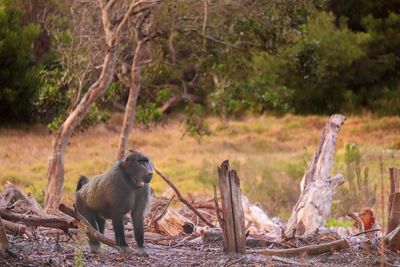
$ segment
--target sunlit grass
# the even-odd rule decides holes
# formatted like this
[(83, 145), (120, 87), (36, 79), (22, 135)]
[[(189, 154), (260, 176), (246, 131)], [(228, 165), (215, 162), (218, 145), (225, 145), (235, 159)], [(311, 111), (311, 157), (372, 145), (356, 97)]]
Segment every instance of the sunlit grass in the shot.
[[(216, 118), (207, 119), (213, 134), (197, 140), (188, 136), (182, 137), (183, 127), (180, 118), (171, 119), (161, 126), (135, 129), (129, 140), (129, 147), (143, 152), (149, 155), (153, 161), (178, 187), (185, 194), (203, 196), (212, 194), (212, 185), (217, 183), (217, 167), (224, 159), (229, 159), (232, 167), (237, 170), (242, 182), (242, 190), (253, 201), (259, 202), (271, 214), (287, 218), (291, 211), (291, 207), (298, 197), (300, 180), (319, 141), (322, 129), (328, 118), (323, 116), (301, 116), (288, 115), (281, 117), (268, 116), (252, 117), (224, 122)], [(345, 173), (344, 150), (346, 144), (358, 144), (362, 155), (362, 166), (368, 166), (370, 179), (376, 183), (380, 182), (380, 157), (384, 166), (386, 195), (388, 190), (388, 168), (394, 166), (400, 167), (400, 118), (396, 117), (380, 118), (352, 117), (347, 119), (339, 135), (332, 173), (340, 172)], [(53, 136), (45, 128), (36, 126), (31, 129), (12, 130), (8, 129), (0, 129), (0, 181), (1, 185), (6, 181), (10, 181), (33, 193), (35, 197), (42, 199), (46, 183), (47, 162), (51, 148)], [(121, 117), (117, 113), (109, 122), (75, 135), (72, 139), (65, 158), (65, 176), (64, 201), (71, 201), (79, 174), (92, 177), (105, 171), (112, 165), (116, 158)], [(156, 175), (152, 181), (152, 186), (157, 195), (163, 192), (169, 187)], [(378, 189), (378, 211), (379, 209), (380, 193)]]

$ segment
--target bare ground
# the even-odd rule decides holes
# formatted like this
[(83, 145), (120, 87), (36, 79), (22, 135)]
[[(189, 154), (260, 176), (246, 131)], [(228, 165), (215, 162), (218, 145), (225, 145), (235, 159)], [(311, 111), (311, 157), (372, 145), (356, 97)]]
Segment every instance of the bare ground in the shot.
[(82, 251), (79, 245), (72, 241), (58, 243), (41, 240), (37, 242), (27, 241), (20, 237), (12, 237), (10, 241), (12, 247), (11, 252), (0, 254), (0, 266), (80, 266), (122, 266), (400, 266), (400, 255), (393, 253), (381, 255), (378, 247), (371, 242), (367, 244), (351, 244), (351, 249), (335, 253), (326, 253), (315, 257), (293, 258), (269, 257), (261, 255), (251, 250), (245, 255), (231, 255), (223, 254), (221, 243), (207, 244), (201, 244), (181, 241), (174, 245), (170, 242), (162, 245), (155, 242), (148, 242), (146, 245), (149, 256), (145, 257), (138, 256), (135, 252), (124, 254), (108, 247), (103, 247), (99, 253), (89, 253), (85, 247)]

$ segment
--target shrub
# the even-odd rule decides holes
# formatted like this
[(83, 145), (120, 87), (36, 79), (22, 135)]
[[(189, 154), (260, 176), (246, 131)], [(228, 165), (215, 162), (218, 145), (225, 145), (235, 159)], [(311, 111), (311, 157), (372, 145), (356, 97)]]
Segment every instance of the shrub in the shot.
[(31, 24), (22, 27), (21, 17), (21, 13), (10, 5), (10, 1), (2, 0), (0, 2), (0, 101), (0, 122), (22, 121), (29, 121), (31, 118), (32, 102), (38, 83), (36, 76), (40, 69), (40, 65), (36, 64), (33, 52), (33, 42), (38, 36), (40, 29), (39, 25)]

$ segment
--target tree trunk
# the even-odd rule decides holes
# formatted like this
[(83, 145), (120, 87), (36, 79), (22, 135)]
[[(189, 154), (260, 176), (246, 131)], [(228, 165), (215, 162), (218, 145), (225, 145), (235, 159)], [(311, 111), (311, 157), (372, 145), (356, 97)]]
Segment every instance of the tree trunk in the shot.
[[(111, 23), (110, 18), (115, 11), (111, 11), (116, 1), (108, 1), (107, 3), (103, 0), (99, 0), (99, 5), (102, 15), (102, 24), (105, 35), (105, 44), (107, 48), (103, 64), (102, 72), (97, 80), (88, 90), (80, 102), (71, 113), (57, 132), (53, 145), (52, 152), (49, 162), (48, 173), (47, 172), (48, 181), (45, 199), (45, 210), (56, 209), (60, 203), (64, 184), (64, 154), (69, 141), (76, 126), (80, 123), (87, 113), (92, 103), (96, 101), (105, 91), (111, 82), (114, 74), (117, 50), (122, 32), (130, 16), (157, 5), (158, 1), (142, 0), (130, 1), (126, 6), (126, 10), (118, 24)], [(138, 8), (135, 13), (135, 8)]]
[(344, 116), (338, 114), (331, 116), (322, 133), (319, 146), (311, 161), (305, 174), (301, 182), (301, 194), (298, 201), (293, 209), (292, 213), (287, 226), (287, 236), (291, 237), (295, 235), (301, 236), (309, 234), (323, 226), (328, 215), (331, 207), (333, 196), (337, 187), (342, 184), (344, 180), (343, 176), (339, 174), (331, 178), (330, 173), (337, 136), (341, 126), (345, 120)]
[(230, 170), (229, 161), (225, 160), (218, 169), (219, 180), (221, 196), (221, 202), (223, 218), (223, 222), (221, 226), (223, 231), (223, 237), (224, 251), (230, 253), (245, 253), (246, 249), (246, 245), (245, 224), (243, 208), (240, 189), (240, 181), (235, 170)]
[(72, 112), (58, 130), (54, 141), (51, 156), (49, 160), (48, 171), (47, 175), (48, 181), (45, 197), (45, 210), (53, 209), (57, 209), (61, 201), (64, 182), (64, 157), (65, 151), (74, 130), (76, 126), (80, 123), (87, 113), (92, 103), (96, 101), (105, 91), (111, 82), (114, 73), (116, 57), (116, 48), (114, 43), (108, 50), (104, 60), (102, 71), (98, 79), (88, 90), (76, 108)]
[(390, 191), (388, 207), (388, 219), (387, 234), (388, 234), (394, 230), (400, 223), (400, 170), (395, 168), (391, 168), (389, 169), (390, 173), (390, 182), (391, 186), (390, 187)]
[(126, 152), (128, 145), (128, 139), (130, 134), (132, 130), (135, 119), (137, 100), (140, 92), (141, 86), (140, 68), (139, 64), (143, 54), (144, 50), (144, 41), (138, 41), (133, 60), (131, 70), (131, 74), (130, 91), (125, 110), (124, 119), (122, 127), (119, 145), (117, 157), (118, 159), (122, 159)]
[(5, 250), (9, 248), (9, 244), (5, 232), (2, 221), (1, 216), (0, 219), (0, 250), (4, 251)]
[(386, 247), (395, 252), (400, 250), (400, 169), (394, 168), (390, 168), (390, 190), (388, 210), (388, 223), (386, 236), (384, 238), (384, 243)]

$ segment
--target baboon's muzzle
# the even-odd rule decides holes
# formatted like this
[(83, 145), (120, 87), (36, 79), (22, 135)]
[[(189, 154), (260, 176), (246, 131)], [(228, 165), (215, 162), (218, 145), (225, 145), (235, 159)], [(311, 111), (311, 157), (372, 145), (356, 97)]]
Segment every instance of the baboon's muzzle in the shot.
[(152, 179), (153, 173), (148, 173), (144, 178), (144, 180), (143, 178), (144, 183), (150, 183), (151, 179)]

